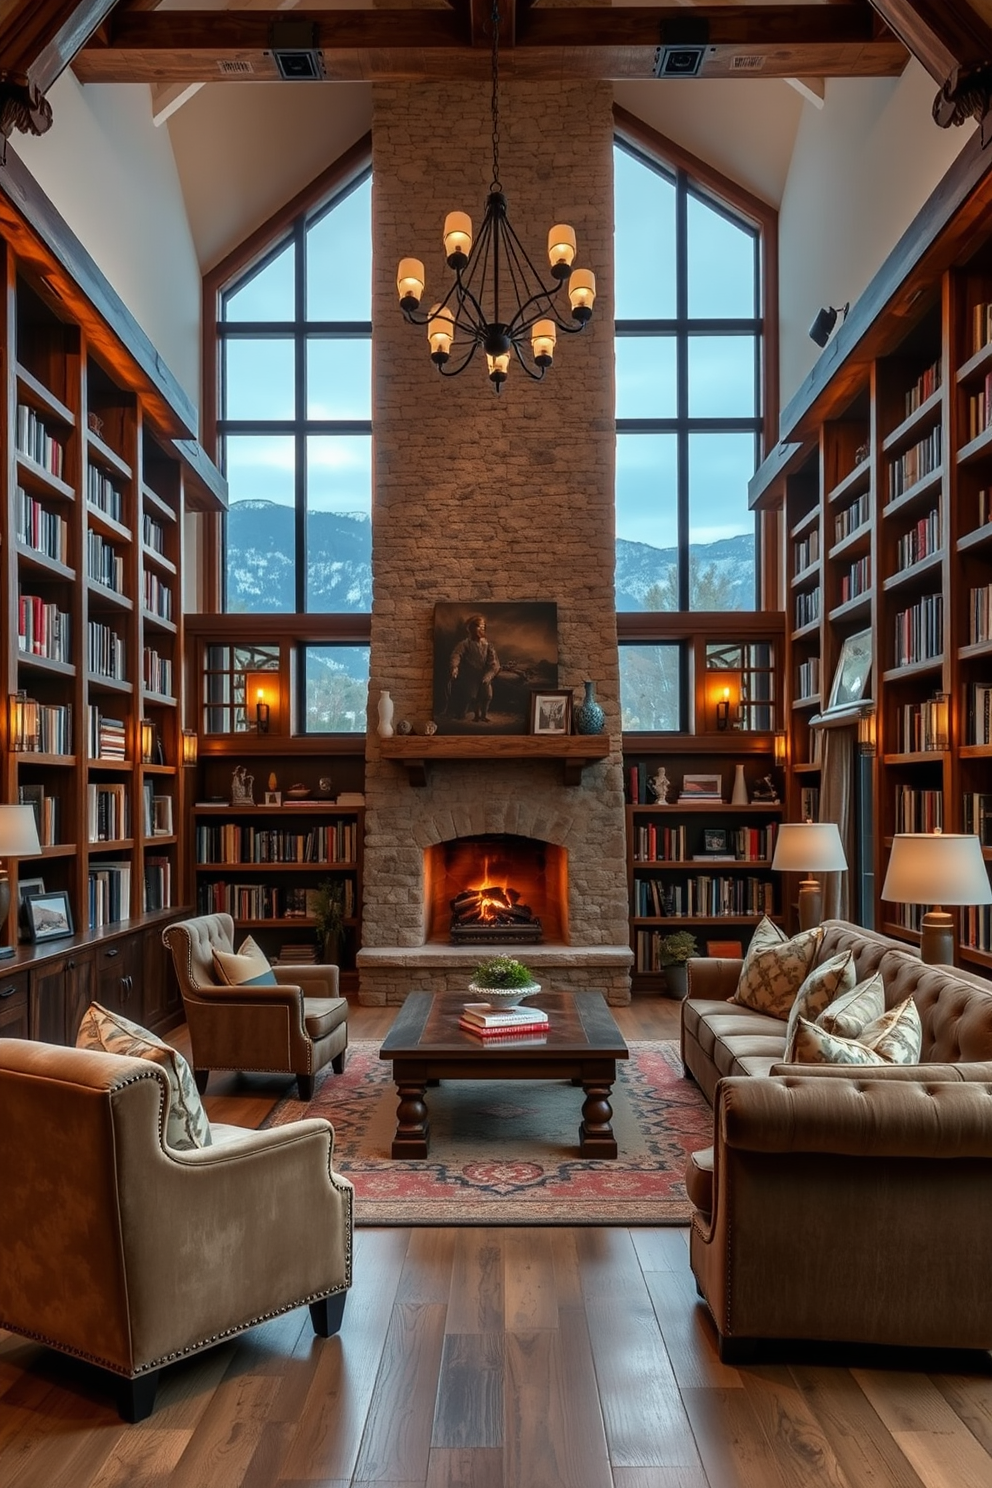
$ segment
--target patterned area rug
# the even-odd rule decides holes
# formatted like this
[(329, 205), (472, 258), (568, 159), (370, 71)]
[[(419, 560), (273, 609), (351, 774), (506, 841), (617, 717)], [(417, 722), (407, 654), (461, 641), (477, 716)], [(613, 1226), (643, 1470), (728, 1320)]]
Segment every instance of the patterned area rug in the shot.
[(395, 1128), (396, 1096), (389, 1062), (378, 1060), (379, 1041), (359, 1040), (350, 1044), (345, 1075), (323, 1074), (308, 1108), (287, 1096), (276, 1107), (264, 1125), (281, 1125), (307, 1115), (328, 1118), (335, 1128), (334, 1166), (355, 1184), (357, 1225), (566, 1224), (666, 1225), (687, 1223), (691, 1212), (682, 1179), (686, 1154), (712, 1142), (712, 1114), (696, 1086), (682, 1077), (676, 1042), (633, 1041), (628, 1062), (620, 1064), (612, 1101), (619, 1154), (616, 1160), (580, 1159), (577, 1149), (583, 1092), (566, 1081), (450, 1081), (427, 1091), (431, 1130), (428, 1159), (392, 1161), (389, 1154)]

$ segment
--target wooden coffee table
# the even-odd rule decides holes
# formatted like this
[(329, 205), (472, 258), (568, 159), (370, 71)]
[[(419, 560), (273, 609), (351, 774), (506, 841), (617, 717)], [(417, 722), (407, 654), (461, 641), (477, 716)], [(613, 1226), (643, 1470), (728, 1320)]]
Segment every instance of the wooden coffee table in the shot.
[(466, 994), (416, 991), (408, 995), (379, 1052), (379, 1058), (391, 1061), (398, 1095), (397, 1126), (391, 1150), (392, 1158), (424, 1158), (428, 1155), (429, 1125), (426, 1090), (444, 1080), (502, 1080), (569, 1079), (585, 1091), (578, 1142), (581, 1157), (617, 1158), (617, 1145), (612, 1126), (611, 1092), (616, 1076), (616, 1061), (628, 1059), (630, 1053), (601, 992), (543, 993), (527, 999), (525, 1006), (545, 1009), (550, 1019), (547, 1034), (536, 1042), (531, 1034), (517, 1043), (509, 1041), (486, 1044), (459, 1028), (458, 1019), (466, 1000)]

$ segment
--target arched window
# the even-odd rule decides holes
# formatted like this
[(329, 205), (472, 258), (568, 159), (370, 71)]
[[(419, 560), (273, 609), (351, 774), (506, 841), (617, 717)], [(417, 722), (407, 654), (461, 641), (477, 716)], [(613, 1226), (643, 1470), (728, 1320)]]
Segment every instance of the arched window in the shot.
[(747, 483), (759, 464), (763, 413), (759, 228), (694, 181), (685, 168), (664, 164), (623, 140), (615, 146), (617, 608), (621, 611), (750, 610), (756, 606), (755, 519), (748, 506)]
[(220, 397), (217, 425), (219, 459), (230, 485), (224, 563), (224, 608), (231, 612), (367, 612), (371, 611), (371, 173), (367, 169), (328, 201), (297, 216), (274, 247), (221, 290), (219, 323)]

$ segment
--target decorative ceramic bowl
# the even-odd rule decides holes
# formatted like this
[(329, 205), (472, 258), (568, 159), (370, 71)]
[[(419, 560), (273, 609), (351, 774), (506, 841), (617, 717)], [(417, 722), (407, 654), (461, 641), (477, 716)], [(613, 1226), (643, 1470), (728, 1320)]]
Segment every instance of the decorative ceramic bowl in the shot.
[(482, 1002), (488, 1003), (493, 1009), (507, 1009), (518, 1005), (523, 999), (538, 994), (542, 984), (532, 983), (522, 987), (510, 988), (496, 988), (480, 986), (470, 982), (468, 989), (472, 996)]
[(297, 800), (307, 799), (311, 793), (309, 788), (301, 785), (294, 785), (285, 790), (285, 796), (290, 799)]

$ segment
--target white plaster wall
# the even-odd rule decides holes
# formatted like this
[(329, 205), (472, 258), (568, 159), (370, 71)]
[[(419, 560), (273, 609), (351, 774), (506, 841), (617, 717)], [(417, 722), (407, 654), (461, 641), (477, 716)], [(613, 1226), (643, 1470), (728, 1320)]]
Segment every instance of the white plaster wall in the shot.
[(617, 83), (613, 90), (616, 103), (773, 206), (779, 205), (788, 176), (792, 150), (803, 107), (802, 98), (782, 79), (712, 80), (700, 79), (673, 79)]
[(143, 85), (83, 85), (67, 70), (49, 92), (55, 121), (49, 133), (38, 138), (17, 134), (12, 146), (113, 286), (194, 403), (199, 399), (200, 271), (188, 225), (176, 164), (167, 132), (153, 126), (148, 88)]
[(781, 400), (784, 407), (820, 353), (807, 331), (821, 305), (854, 303), (968, 140), (972, 124), (944, 131), (933, 123), (930, 110), (937, 86), (919, 64), (912, 60), (899, 79), (828, 79), (823, 110), (804, 104), (780, 211)]
[(209, 270), (371, 128), (371, 84), (230, 83), (205, 86), (176, 112), (166, 124), (175, 152), (191, 231), (202, 271)]

